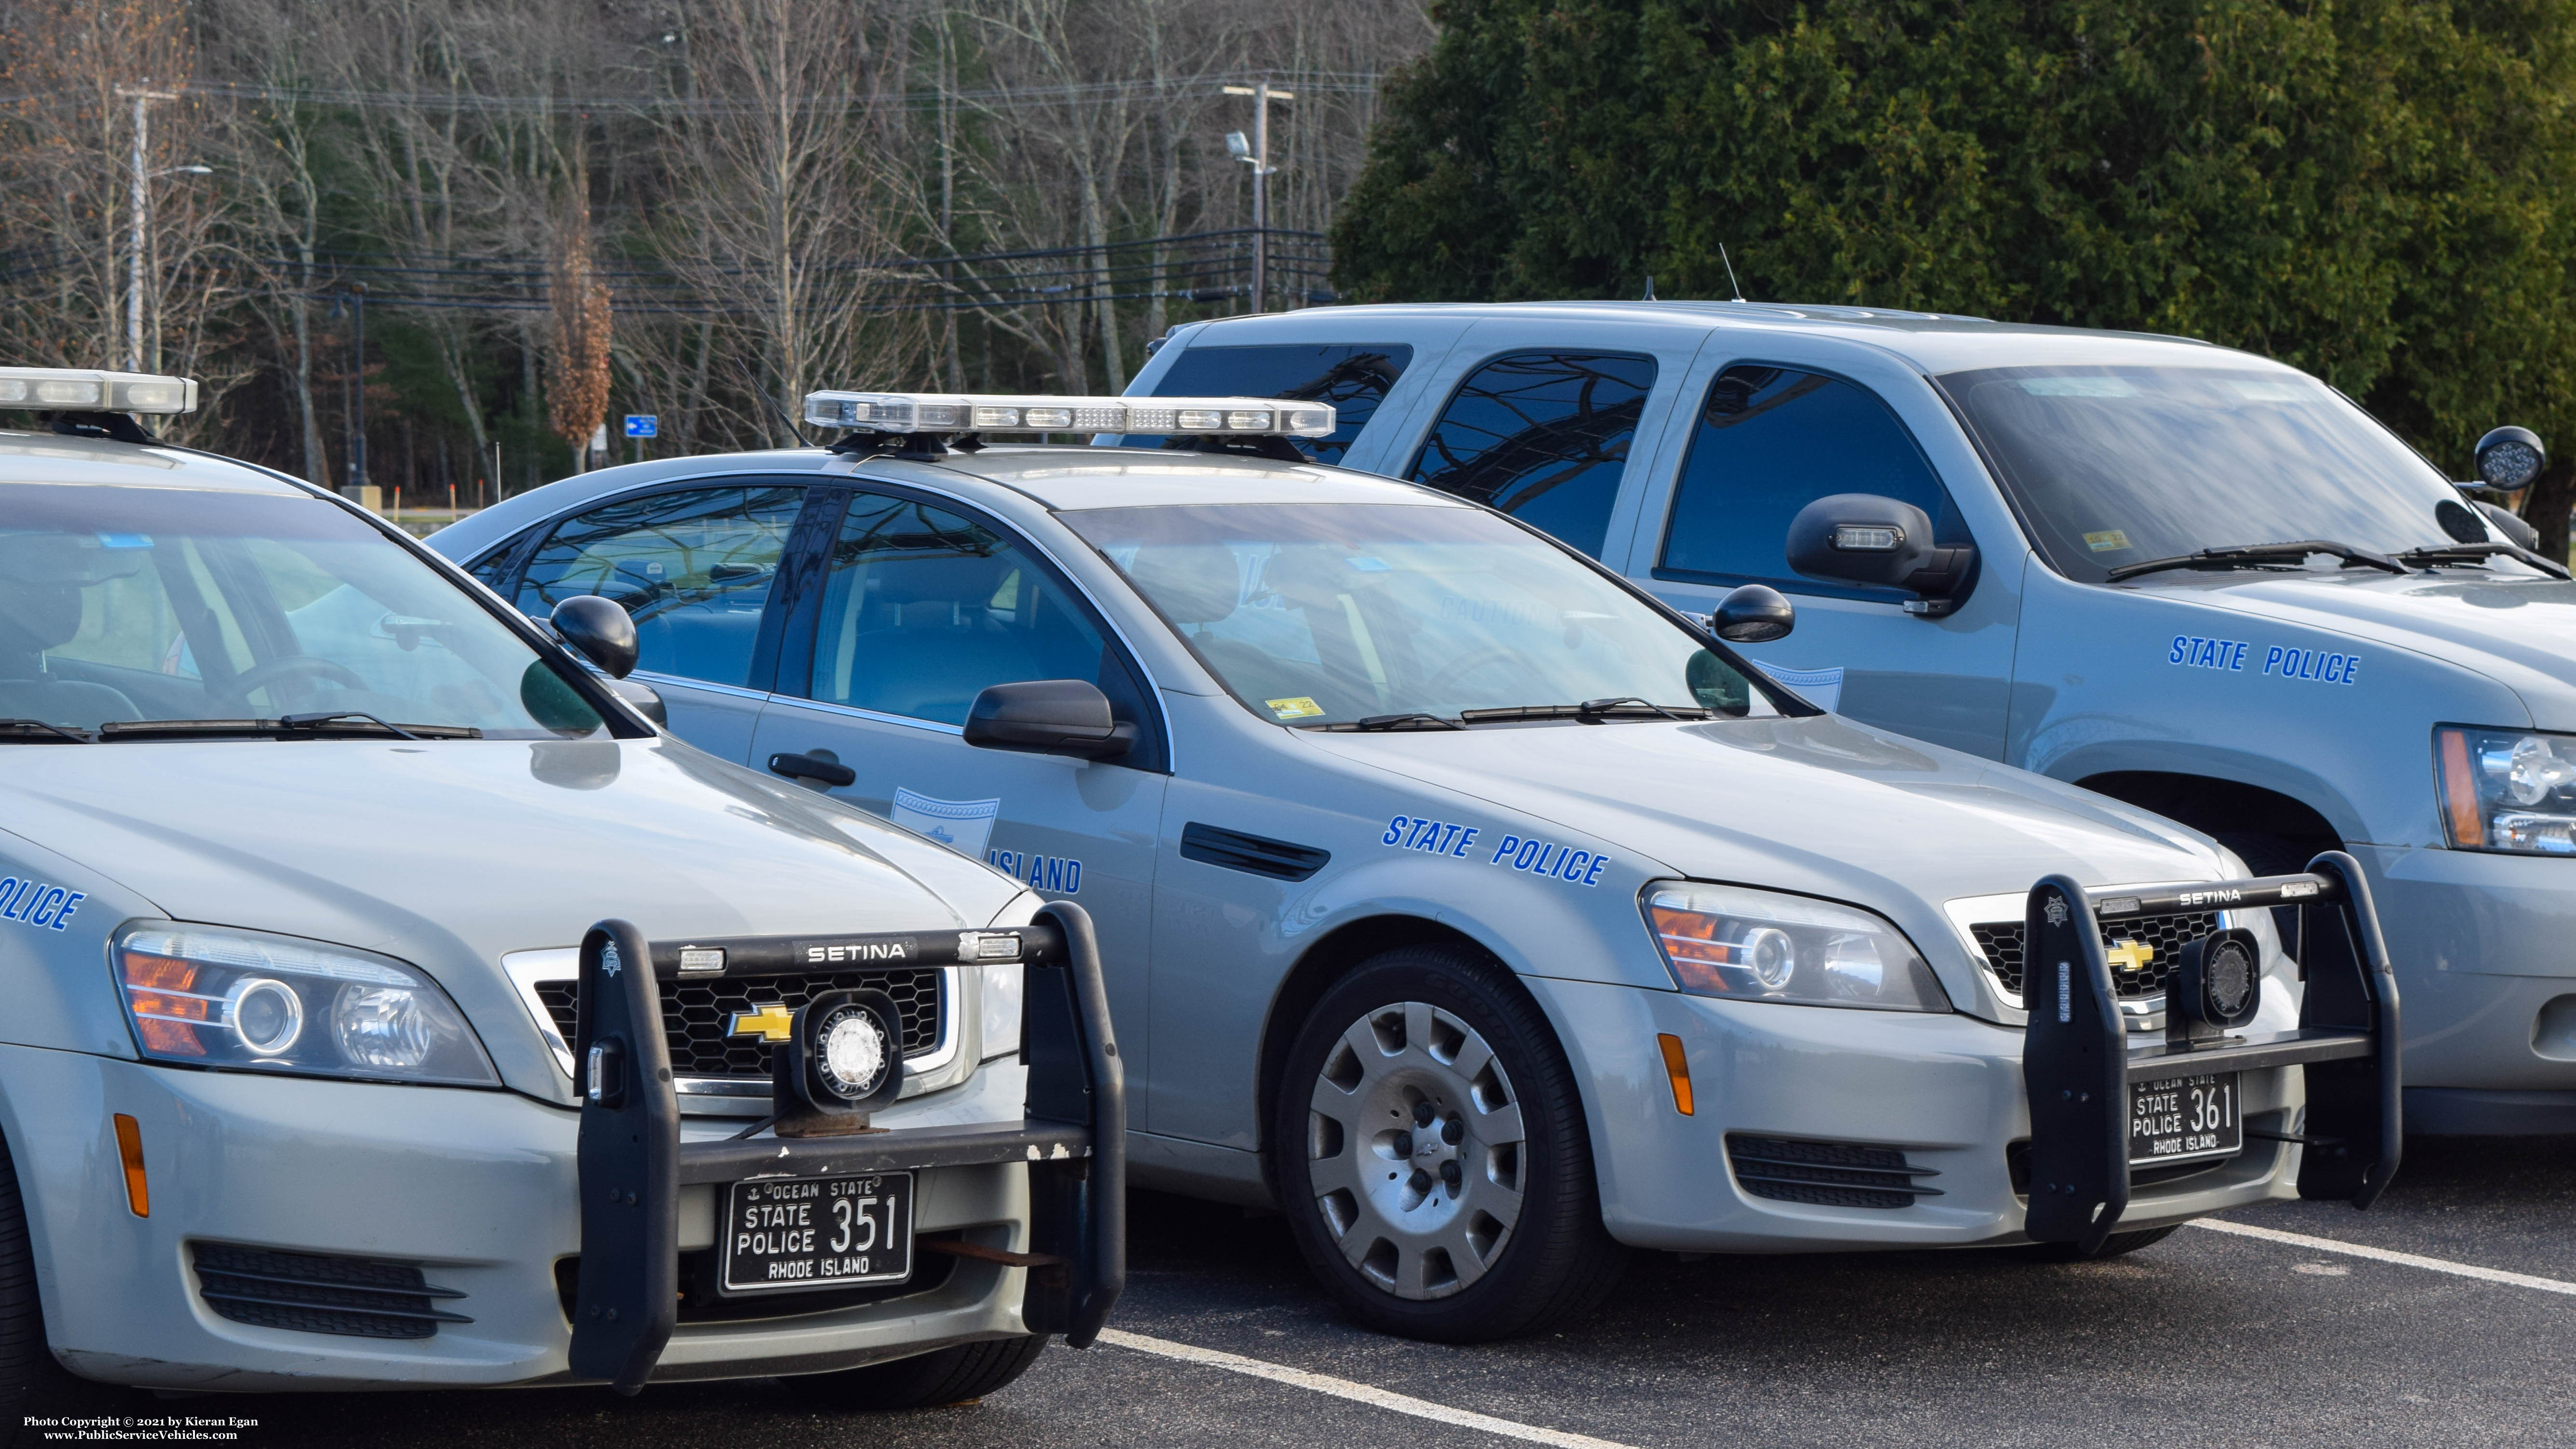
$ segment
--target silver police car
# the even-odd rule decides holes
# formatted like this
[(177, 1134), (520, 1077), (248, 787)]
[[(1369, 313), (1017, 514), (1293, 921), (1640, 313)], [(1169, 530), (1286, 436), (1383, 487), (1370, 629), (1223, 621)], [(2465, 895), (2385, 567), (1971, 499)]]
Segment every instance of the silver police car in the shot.
[[(1116, 1288), (1115, 1211), (1072, 1219), (1114, 1174), (1119, 1120), (1106, 1034), (1085, 1031), (1066, 968), (1086, 968), (1087, 926), (1003, 873), (852, 808), (670, 739), (552, 638), (435, 555), (334, 494), (258, 468), (154, 441), (135, 418), (187, 410), (194, 383), (139, 375), (0, 368), (0, 408), (43, 409), (44, 423), (0, 441), (0, 1205), (0, 1440), (42, 1420), (63, 1374), (152, 1389), (250, 1391), (613, 1382), (783, 1375), (825, 1408), (951, 1402), (1009, 1383), (1055, 1332), (1087, 1337)], [(594, 598), (560, 616), (610, 673), (635, 649), (624, 613)]]
[[(1712, 632), (1511, 517), (1430, 489), (1300, 461), (1288, 441), (1333, 434), (1331, 405), (1238, 398), (1035, 398), (820, 392), (806, 416), (843, 436), (830, 447), (644, 462), (551, 484), (465, 520), (430, 540), (534, 616), (591, 593), (626, 605), (675, 730), (715, 752), (863, 806), (1091, 913), (1133, 1094), (1127, 1148), (1134, 1180), (1215, 1201), (1279, 1207), (1320, 1276), (1369, 1324), (1437, 1339), (1495, 1338), (1559, 1321), (1598, 1300), (1631, 1248), (1707, 1252), (2071, 1243), (2078, 1251), (2140, 1248), (2193, 1216), (2291, 1194), (2302, 1177), (2301, 998), (2260, 902), (2338, 891), (2321, 877), (2210, 893), (2243, 870), (2208, 839), (2093, 794), (1826, 714), (1746, 665)], [(2111, 978), (2167, 970), (2189, 942), (2224, 940), (2234, 1018), (2273, 1054), (2141, 1063), (2164, 1018), (2121, 1020)], [(2061, 1089), (2087, 1112), (2062, 1168), (2024, 1078), (2025, 1015), (1979, 962), (2027, 947), (2065, 1023), (2105, 1084)], [(985, 444), (986, 435), (1067, 431), (1171, 437), (1160, 450)], [(1791, 623), (1779, 597), (1760, 590), (1720, 609), (1717, 629), (1759, 639)], [(2039, 1223), (2033, 1197), (2083, 1203), (2072, 1231)], [(2098, 1168), (2117, 1178), (2120, 1201), (2074, 1180)]]

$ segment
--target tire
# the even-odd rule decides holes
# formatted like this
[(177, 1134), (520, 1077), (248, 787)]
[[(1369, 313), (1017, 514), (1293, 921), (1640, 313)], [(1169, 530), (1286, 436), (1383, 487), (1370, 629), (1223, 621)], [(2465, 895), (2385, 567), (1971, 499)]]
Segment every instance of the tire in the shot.
[(1047, 1344), (1046, 1336), (1032, 1335), (1017, 1338), (974, 1342), (911, 1357), (838, 1372), (790, 1377), (781, 1381), (791, 1392), (815, 1407), (841, 1411), (891, 1411), (969, 1403), (1010, 1385), (1033, 1365)]
[(2110, 1234), (2099, 1251), (2088, 1258), (2076, 1251), (2073, 1245), (2060, 1243), (2032, 1244), (2017, 1250), (2027, 1258), (2045, 1262), (2067, 1262), (2096, 1261), (2122, 1256), (2159, 1243), (2177, 1231), (2180, 1224), (2158, 1228)]
[(1332, 987), (1311, 1011), (1289, 1053), (1269, 1136), (1279, 1199), (1307, 1264), (1358, 1321), (1381, 1332), (1452, 1343), (1493, 1341), (1541, 1331), (1589, 1312), (1612, 1291), (1629, 1255), (1602, 1226), (1588, 1133), (1575, 1076), (1543, 1015), (1503, 967), (1479, 951), (1447, 945), (1416, 945), (1379, 954)]

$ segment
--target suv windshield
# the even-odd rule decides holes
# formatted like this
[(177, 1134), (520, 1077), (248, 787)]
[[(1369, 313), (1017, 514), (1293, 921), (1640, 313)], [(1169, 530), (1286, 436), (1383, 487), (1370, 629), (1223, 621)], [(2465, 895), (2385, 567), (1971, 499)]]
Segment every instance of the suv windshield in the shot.
[(384, 735), (360, 714), (398, 726), (535, 738), (582, 736), (602, 728), (600, 715), (523, 640), (432, 568), (331, 502), (311, 497), (139, 487), (0, 484), (0, 717), (86, 730), (142, 721), (273, 720), (292, 715), (342, 715), (330, 728)]
[(1584, 717), (1657, 717), (1658, 711), (1769, 715), (1779, 712), (1745, 675), (1665, 617), (1550, 542), (1481, 510), (1441, 506), (1370, 504), (1145, 506), (1068, 512), (1062, 518), (1120, 569), (1234, 694), (1265, 719), (1296, 726), (1348, 725), (1377, 718), (1454, 720), (1465, 710), (1597, 706)]
[(2282, 370), (2094, 366), (2005, 368), (1953, 373), (1938, 379), (1992, 459), (2048, 563), (2070, 578), (2099, 583), (2117, 566), (2233, 546), (2303, 540), (2329, 540), (2384, 554), (2488, 539), (2484, 525), (2433, 467), (2365, 413), (2315, 379)]

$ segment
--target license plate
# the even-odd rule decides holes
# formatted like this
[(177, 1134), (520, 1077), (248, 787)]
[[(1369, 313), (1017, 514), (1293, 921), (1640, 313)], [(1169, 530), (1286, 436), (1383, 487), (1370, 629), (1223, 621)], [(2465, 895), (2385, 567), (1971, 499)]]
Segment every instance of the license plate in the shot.
[(903, 1281), (911, 1275), (914, 1176), (907, 1172), (859, 1176), (763, 1180), (734, 1183), (729, 1192), (720, 1287), (727, 1294), (819, 1289)]
[(2231, 1155), (2242, 1149), (2238, 1074), (2229, 1073), (2131, 1083), (2129, 1159), (2132, 1166)]

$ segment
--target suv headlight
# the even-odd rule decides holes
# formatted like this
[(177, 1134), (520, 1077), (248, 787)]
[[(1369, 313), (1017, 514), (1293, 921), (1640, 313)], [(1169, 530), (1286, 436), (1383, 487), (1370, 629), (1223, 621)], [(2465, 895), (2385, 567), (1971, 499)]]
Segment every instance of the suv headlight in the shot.
[(1827, 901), (1737, 887), (1687, 882), (1663, 882), (1647, 886), (1641, 901), (1648, 925), (1678, 985), (1683, 991), (1735, 999), (1889, 1010), (1944, 1012), (1952, 1009), (1946, 993), (1913, 946), (1890, 922), (1868, 911)]
[(240, 1070), (481, 1086), (498, 1085), (498, 1077), (460, 1012), (426, 975), (389, 958), (316, 942), (229, 929), (164, 923), (125, 926), (112, 943), (111, 960), (140, 1051), (147, 1059)]
[(2442, 726), (2434, 731), (2437, 774), (2447, 835), (2453, 848), (2554, 855), (2576, 855), (2576, 736), (2513, 730)]

